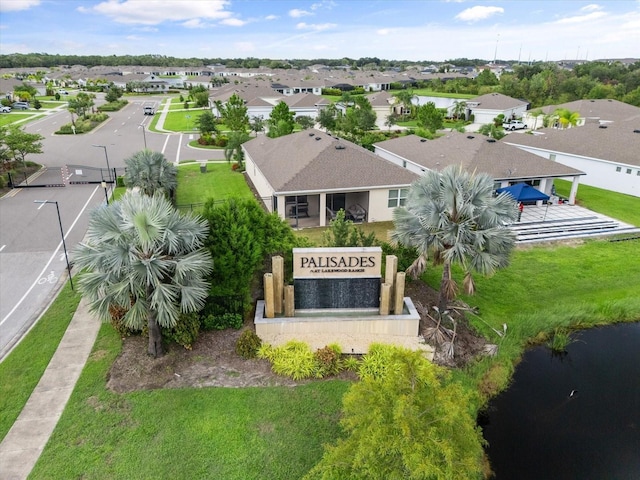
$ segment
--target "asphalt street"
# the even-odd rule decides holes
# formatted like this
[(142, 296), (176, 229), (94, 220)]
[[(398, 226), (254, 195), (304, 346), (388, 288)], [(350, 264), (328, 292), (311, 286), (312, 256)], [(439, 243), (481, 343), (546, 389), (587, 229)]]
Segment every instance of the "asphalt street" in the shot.
[[(68, 184), (64, 187), (16, 188), (0, 200), (0, 360), (12, 349), (39, 317), (68, 279), (64, 249), (72, 263), (74, 247), (84, 238), (91, 210), (105, 204), (105, 193), (99, 184)], [(169, 161), (177, 163), (190, 160), (200, 161), (220, 157), (220, 153), (188, 147), (189, 142), (197, 137), (197, 133), (162, 133), (148, 131), (148, 123), (152, 117), (143, 115), (142, 106), (152, 101), (158, 104), (162, 97), (129, 98), (129, 105), (118, 112), (109, 112), (109, 120), (90, 133), (78, 135), (54, 135), (60, 126), (71, 121), (69, 112), (62, 109), (25, 125), (26, 132), (43, 134), (43, 154), (29, 155), (27, 159), (49, 167), (62, 167), (68, 165), (81, 165), (99, 168), (124, 168), (126, 158), (145, 148), (162, 152)], [(70, 168), (69, 175), (73, 179), (82, 169)], [(63, 246), (60, 223), (66, 239)], [(51, 203), (34, 203), (43, 200)], [(59, 220), (55, 201), (59, 209)]]

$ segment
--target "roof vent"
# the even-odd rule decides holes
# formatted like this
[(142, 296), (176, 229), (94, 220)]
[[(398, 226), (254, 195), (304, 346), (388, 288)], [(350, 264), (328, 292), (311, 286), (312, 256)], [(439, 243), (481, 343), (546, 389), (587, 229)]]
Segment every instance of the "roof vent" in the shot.
[(342, 144), (339, 143), (335, 145), (335, 149), (340, 150), (347, 148)]
[(315, 138), (316, 141), (321, 140), (321, 137), (317, 136)]
[(316, 134), (314, 132), (310, 132), (309, 135), (311, 137), (312, 137)]
[(633, 133), (640, 133), (640, 129), (635, 129), (634, 128)]
[(469, 135), (465, 138), (470, 139), (474, 139), (475, 137), (471, 135)]
[(493, 138), (489, 138), (485, 140), (489, 143), (495, 143), (496, 141), (497, 140)]
[(607, 125), (599, 125), (599, 128), (602, 129), (606, 129), (607, 127)]
[(421, 141), (419, 142), (422, 142), (423, 143), (427, 141), (427, 140), (423, 138), (419, 140)]

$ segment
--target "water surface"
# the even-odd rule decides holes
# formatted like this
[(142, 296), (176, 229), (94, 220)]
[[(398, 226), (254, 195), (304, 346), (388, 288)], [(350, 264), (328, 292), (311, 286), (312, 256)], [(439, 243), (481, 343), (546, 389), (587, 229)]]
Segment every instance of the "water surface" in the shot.
[(537, 347), (528, 351), (517, 368), (510, 388), (494, 399), (480, 422), (489, 445), (487, 451), (497, 480), (518, 479), (640, 480), (640, 323), (630, 323), (576, 332), (572, 336), (576, 341), (570, 344), (565, 356), (552, 356), (548, 347)]

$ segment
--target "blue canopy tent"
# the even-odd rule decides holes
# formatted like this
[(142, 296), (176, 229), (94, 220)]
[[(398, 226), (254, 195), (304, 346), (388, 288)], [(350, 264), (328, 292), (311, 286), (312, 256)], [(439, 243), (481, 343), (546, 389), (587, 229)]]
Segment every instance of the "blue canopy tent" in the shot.
[(508, 192), (517, 202), (524, 202), (544, 200), (549, 200), (550, 197), (532, 186), (525, 183), (517, 183), (517, 184), (507, 187), (500, 188), (496, 190), (497, 193)]
[[(525, 183), (517, 183), (517, 184), (507, 187), (500, 188), (496, 190), (497, 193), (501, 193), (505, 192), (509, 194), (518, 202), (530, 202), (542, 200), (549, 200), (550, 196)], [(543, 220), (546, 219), (546, 209)], [(547, 204), (547, 210), (548, 208), (548, 202)]]

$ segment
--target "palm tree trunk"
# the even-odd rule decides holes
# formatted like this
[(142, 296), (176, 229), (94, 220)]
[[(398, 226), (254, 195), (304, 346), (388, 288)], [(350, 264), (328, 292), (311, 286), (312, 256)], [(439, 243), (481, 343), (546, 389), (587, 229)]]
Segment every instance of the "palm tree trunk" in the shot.
[(450, 287), (450, 265), (449, 261), (445, 260), (443, 264), (443, 270), (440, 287), (438, 301), (438, 307), (441, 315), (447, 310), (448, 302), (448, 294)]
[(163, 356), (164, 354), (162, 343), (162, 339), (161, 330), (156, 320), (156, 315), (154, 311), (149, 312), (148, 323), (149, 336), (148, 349), (148, 354), (156, 358)]

